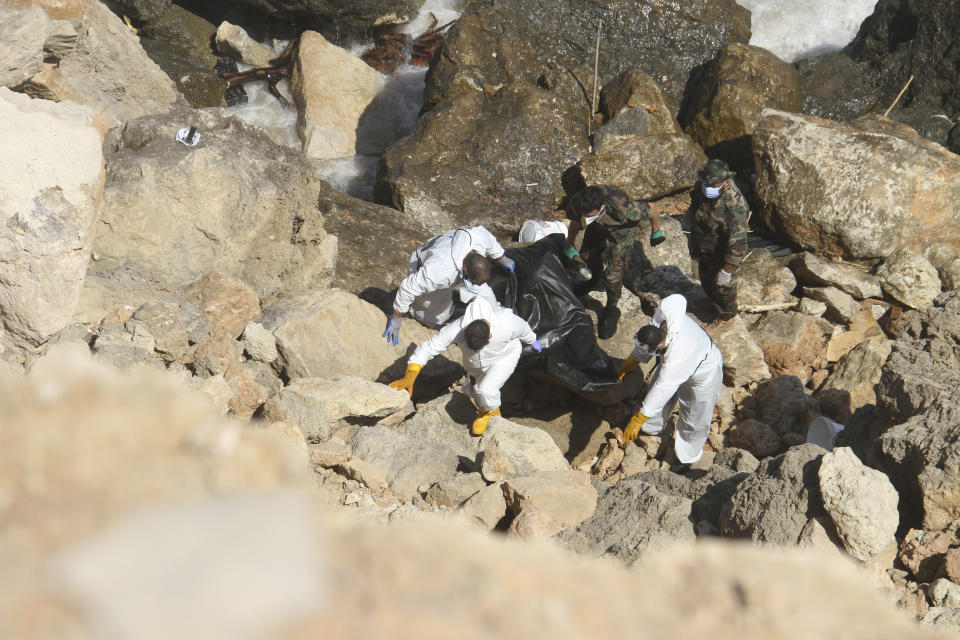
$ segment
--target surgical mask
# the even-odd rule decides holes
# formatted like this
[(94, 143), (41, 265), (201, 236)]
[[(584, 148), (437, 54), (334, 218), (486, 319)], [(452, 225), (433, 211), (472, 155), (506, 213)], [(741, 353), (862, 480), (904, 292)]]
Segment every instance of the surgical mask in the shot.
[(701, 183), (701, 189), (704, 196), (710, 199), (714, 199), (718, 197), (721, 191), (721, 187), (710, 187), (706, 185)]
[(481, 287), (484, 285), (478, 285), (465, 278), (463, 280), (464, 288), (470, 293), (478, 296), (481, 292)]
[(586, 227), (596, 220), (604, 213), (606, 205), (602, 205), (597, 214), (593, 216), (589, 216), (584, 218)]
[(636, 335), (634, 335), (633, 340), (636, 354), (641, 358), (647, 359), (658, 354), (659, 350), (655, 349), (651, 350), (646, 344), (640, 342)]

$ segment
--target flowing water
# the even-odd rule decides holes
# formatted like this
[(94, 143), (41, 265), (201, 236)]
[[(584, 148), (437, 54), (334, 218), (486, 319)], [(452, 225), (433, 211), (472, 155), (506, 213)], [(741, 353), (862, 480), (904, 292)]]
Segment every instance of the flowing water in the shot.
[[(785, 60), (790, 61), (842, 48), (855, 37), (861, 21), (872, 13), (877, 0), (737, 0), (752, 12), (752, 44), (766, 48)], [(358, 132), (358, 154), (348, 159), (324, 162), (318, 167), (322, 176), (336, 188), (350, 195), (367, 200), (371, 200), (377, 165), (384, 149), (415, 130), (425, 84), (426, 68), (404, 65), (392, 75), (383, 77), (384, 89), (366, 115)], [(227, 110), (250, 123), (263, 127), (276, 142), (295, 148), (301, 147), (296, 131), (296, 108), (283, 109), (277, 100), (268, 93), (265, 83), (255, 82), (246, 85), (250, 102)], [(432, 13), (441, 25), (458, 17), (463, 0), (427, 0), (414, 21), (401, 28), (402, 32), (417, 36), (430, 26)], [(346, 48), (358, 58), (371, 43), (352, 43)], [(281, 92), (289, 97), (288, 83), (284, 80), (279, 86)], [(287, 42), (276, 42), (271, 46), (279, 54)]]

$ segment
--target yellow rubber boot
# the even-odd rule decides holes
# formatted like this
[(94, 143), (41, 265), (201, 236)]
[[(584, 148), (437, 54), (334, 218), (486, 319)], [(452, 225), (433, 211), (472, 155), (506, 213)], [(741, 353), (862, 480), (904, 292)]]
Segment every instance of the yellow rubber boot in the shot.
[(501, 414), (499, 407), (492, 410), (479, 412), (477, 417), (472, 424), (471, 429), (472, 435), (479, 436), (484, 433), (491, 417), (494, 416), (500, 416)]
[(420, 364), (410, 363), (407, 367), (404, 378), (388, 383), (390, 387), (398, 390), (405, 390), (412, 396), (413, 385), (422, 368)]

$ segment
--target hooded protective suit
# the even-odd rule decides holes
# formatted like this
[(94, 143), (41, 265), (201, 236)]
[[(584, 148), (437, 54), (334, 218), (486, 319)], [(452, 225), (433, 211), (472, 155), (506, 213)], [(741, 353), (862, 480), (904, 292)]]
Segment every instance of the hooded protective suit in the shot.
[[(660, 367), (647, 392), (640, 412), (649, 418), (641, 430), (653, 436), (661, 432), (666, 418), (673, 412), (675, 394), (680, 407), (674, 443), (677, 459), (682, 463), (693, 463), (700, 459), (708, 434), (715, 402), (722, 388), (722, 355), (705, 331), (686, 315), (686, 299), (677, 293), (663, 299), (654, 314), (651, 324), (660, 327), (666, 322), (667, 334)], [(633, 356), (641, 361), (649, 360), (649, 356), (635, 349)]]
[(467, 254), (474, 250), (482, 255), (495, 259), (502, 257), (505, 251), (491, 233), (481, 226), (454, 230), (433, 237), (414, 251), (408, 264), (408, 276), (400, 283), (394, 302), (394, 310), (402, 315), (412, 308), (413, 315), (420, 323), (436, 326), (448, 320), (453, 311), (453, 289), (461, 289), (461, 300), (466, 301), (478, 296), (487, 298), (496, 307), (496, 299), (488, 284), (475, 286), (475, 291), (470, 292), (465, 289), (462, 277), (463, 261)]
[[(464, 357), (463, 364), (468, 374), (476, 380), (465, 392), (472, 397), (479, 408), (484, 411), (498, 408), (501, 402), (500, 389), (513, 372), (521, 354), (523, 344), (532, 344), (537, 337), (528, 324), (507, 308), (495, 307), (485, 298), (477, 297), (468, 304), (464, 316), (447, 325), (417, 348), (407, 363), (423, 366), (435, 356), (441, 353), (455, 341), (461, 349)], [(479, 351), (472, 351), (466, 344), (462, 331), (472, 322), (479, 319), (486, 320), (490, 326), (490, 342)]]

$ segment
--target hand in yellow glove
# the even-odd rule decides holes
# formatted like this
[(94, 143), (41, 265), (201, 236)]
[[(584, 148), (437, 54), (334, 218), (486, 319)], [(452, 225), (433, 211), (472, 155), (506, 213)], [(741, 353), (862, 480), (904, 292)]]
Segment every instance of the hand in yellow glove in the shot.
[(422, 368), (420, 364), (408, 363), (404, 377), (398, 380), (389, 383), (389, 387), (399, 390), (405, 390), (412, 396), (413, 385)]
[(631, 353), (625, 361), (622, 364), (619, 370), (618, 378), (622, 381), (626, 375), (636, 367), (640, 363)]
[(623, 436), (624, 444), (631, 442), (636, 439), (644, 423), (650, 419), (641, 412), (637, 412), (637, 414), (633, 416), (625, 430)]

